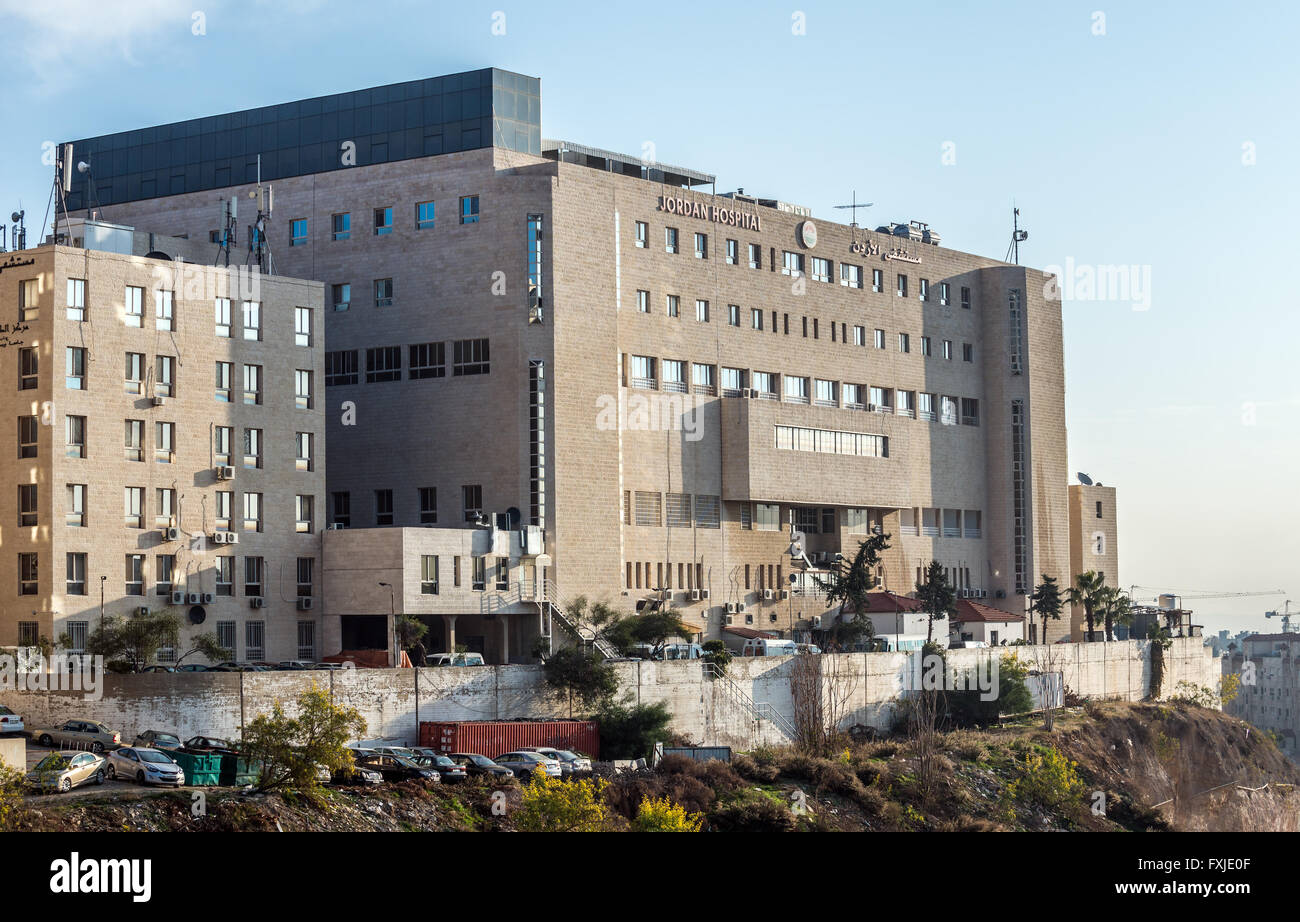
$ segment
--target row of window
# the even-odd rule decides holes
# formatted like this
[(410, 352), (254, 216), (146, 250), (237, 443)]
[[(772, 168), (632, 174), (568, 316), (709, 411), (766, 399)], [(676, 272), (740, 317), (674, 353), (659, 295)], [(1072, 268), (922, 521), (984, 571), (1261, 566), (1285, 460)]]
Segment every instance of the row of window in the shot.
[[(391, 526), (395, 525), (394, 510), (394, 495), (392, 489), (373, 490), (373, 523), (377, 526)], [(418, 523), (423, 524), (436, 524), (438, 520), (438, 499), (436, 487), (417, 487), (416, 492), (418, 507)], [(482, 486), (478, 484), (462, 485), (462, 521), (473, 522), (483, 514)], [(331, 493), (331, 523), (341, 527), (352, 527), (351, 491), (338, 491)]]
[[(262, 469), (266, 450), (265, 430), (258, 428), (243, 428), (242, 455), (236, 455), (233, 446), (234, 426), (216, 426), (212, 428), (214, 465), (233, 466), (235, 457), (242, 457), (242, 467), (249, 469)], [(169, 421), (155, 421), (152, 456), (157, 463), (174, 464), (177, 445), (177, 424)], [(70, 458), (88, 458), (87, 416), (69, 415), (65, 417), (65, 455)], [(145, 442), (145, 420), (125, 419), (124, 424), (124, 460), (144, 462), (149, 451)], [(39, 421), (37, 416), (18, 417), (18, 458), (34, 458), (38, 456)], [(297, 431), (294, 436), (296, 454), (295, 469), (302, 471), (314, 470), (314, 433)]]
[[(490, 581), (495, 590), (501, 592), (508, 591), (510, 587), (510, 563), (507, 557), (495, 557), (490, 568), (487, 557), (482, 556), (463, 558), (459, 556), (452, 556), (452, 573), (453, 585), (458, 588), (462, 586), (462, 561), (468, 558), (469, 564), (465, 568), (471, 591), (486, 591)], [(421, 555), (421, 594), (440, 595), (439, 575), (440, 571), (440, 557), (436, 555)]]
[[(243, 655), (238, 657), (236, 642), (237, 622), (217, 620), (215, 626), (218, 642), (224, 648), (234, 652), (241, 661), (259, 661), (265, 658), (265, 622), (260, 620), (245, 621), (245, 643)], [(316, 622), (299, 620), (297, 624), (297, 659), (304, 661), (316, 661)], [(70, 643), (69, 653), (84, 653), (89, 631), (89, 621), (72, 620), (65, 623)], [(19, 621), (19, 646), (37, 646), (39, 642), (39, 621)], [(160, 647), (156, 656), (158, 663), (174, 663), (178, 654), (175, 647)]]
[[(172, 554), (155, 554), (154, 559), (154, 591), (157, 596), (168, 596), (174, 591), (187, 589), (190, 576), (177, 570), (177, 556)], [(127, 554), (125, 558), (123, 594), (129, 596), (145, 596), (148, 579), (146, 554)], [(262, 556), (247, 556), (243, 558), (243, 594), (247, 597), (264, 597), (267, 586), (267, 569)], [(68, 552), (66, 556), (66, 595), (88, 595), (87, 569), (88, 557), (87, 552)], [(38, 595), (39, 555), (34, 552), (18, 554), (19, 578), (19, 595)], [(236, 558), (232, 556), (214, 556), (215, 596), (234, 596)], [(296, 560), (296, 593), (299, 598), (313, 596), (315, 558), (299, 556)]]
[[(415, 202), (414, 211), (414, 230), (429, 230), (436, 227), (436, 200)], [(373, 209), (371, 229), (374, 236), (392, 235), (394, 229), (394, 206), (385, 206)], [(330, 240), (335, 241), (350, 240), (352, 233), (352, 215), (349, 211), (331, 214), (330, 223)], [(480, 202), (478, 194), (459, 197), (459, 225), (478, 224), (480, 216)], [(310, 240), (309, 218), (296, 218), (289, 221), (290, 247), (307, 246)], [(210, 240), (214, 243), (221, 243), (221, 231), (210, 231)]]
[(625, 491), (623, 498), (623, 524), (630, 525), (657, 527), (665, 525), (676, 528), (719, 528), (721, 523), (721, 501), (718, 495), (694, 495), (687, 493), (661, 493), (657, 491)]
[[(805, 534), (838, 534), (842, 528), (849, 535), (866, 535), (883, 526), (884, 512), (879, 509), (864, 507), (845, 508), (796, 506), (787, 506), (788, 520), (782, 520), (780, 503), (743, 502), (738, 504), (738, 525), (745, 530), (780, 532), (792, 521), (794, 527)], [(982, 513), (978, 510), (923, 508), (905, 508), (900, 510), (899, 532), (904, 535), (916, 536), (981, 538)], [(691, 494), (650, 491), (624, 491), (623, 524), (654, 527), (665, 524), (661, 512), (666, 506), (668, 513), (666, 524), (674, 527), (690, 527), (690, 508)], [(703, 500), (708, 510), (707, 525), (696, 521), (696, 527), (719, 527), (714, 513), (716, 496), (695, 496), (696, 504)]]
[[(66, 484), (65, 489), (64, 520), (68, 527), (88, 527), (87, 499), (88, 484)], [(164, 528), (177, 526), (179, 512), (176, 488), (155, 488), (152, 526)], [(123, 521), (126, 528), (142, 529), (146, 527), (146, 488), (142, 486), (123, 486), (124, 504)], [(18, 523), (19, 527), (32, 527), (40, 524), (37, 484), (19, 484), (17, 504)], [(263, 532), (263, 493), (248, 491), (242, 494), (242, 530)], [(216, 530), (227, 531), (233, 528), (234, 491), (217, 491), (214, 495), (214, 526)], [(295, 532), (310, 533), (314, 530), (314, 497), (308, 494), (295, 496)]]
[[(446, 343), (440, 342), (410, 344), (406, 347), (407, 379), (441, 378), (447, 375)], [(490, 373), (490, 356), (489, 339), (456, 340), (452, 344), (451, 374), (455, 377)], [(402, 380), (403, 350), (402, 346), (382, 346), (365, 349), (365, 383), (376, 383)], [(358, 384), (360, 379), (359, 350), (328, 351), (325, 356), (325, 383), (327, 387)]]

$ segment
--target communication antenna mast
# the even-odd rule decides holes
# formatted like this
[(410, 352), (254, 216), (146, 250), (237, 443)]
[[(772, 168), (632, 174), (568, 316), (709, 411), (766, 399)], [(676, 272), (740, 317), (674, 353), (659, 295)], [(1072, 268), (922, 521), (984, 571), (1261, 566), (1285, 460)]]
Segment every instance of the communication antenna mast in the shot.
[(71, 190), (73, 163), (73, 146), (70, 142), (59, 146), (55, 162), (55, 172), (53, 192), (55, 203), (54, 216), (53, 239), (56, 245), (59, 241), (59, 222), (61, 213), (65, 224), (68, 220), (66, 200), (66, 196)]
[(219, 204), (220, 208), (218, 248), (214, 262), (214, 266), (224, 257), (224, 264), (228, 269), (230, 262), (230, 251), (232, 246), (236, 244), (237, 228), (237, 196), (233, 196), (228, 199), (222, 199)]
[(860, 208), (864, 209), (872, 207), (875, 203), (858, 203), (856, 200), (856, 190), (852, 194), (852, 203), (850, 204), (833, 206), (837, 209), (850, 209), (852, 213), (851, 227), (856, 228), (859, 226), (856, 219), (856, 211)]
[(249, 192), (249, 198), (257, 201), (257, 215), (254, 223), (249, 226), (249, 248), (246, 264), (254, 258), (260, 270), (267, 274), (273, 274), (273, 262), (267, 235), (267, 226), (270, 220), (273, 207), (273, 191), (271, 186), (262, 186), (260, 171), (260, 153), (257, 162), (257, 188)]
[(25, 211), (21, 207), (20, 202), (20, 209), (11, 214), (11, 219), (13, 223), (10, 239), (15, 251), (24, 250), (26, 246)]
[(1017, 265), (1019, 264), (1018, 251), (1019, 243), (1028, 239), (1028, 231), (1019, 229), (1018, 223), (1019, 209), (1013, 206), (1013, 233), (1009, 247), (1006, 261), (1010, 261)]

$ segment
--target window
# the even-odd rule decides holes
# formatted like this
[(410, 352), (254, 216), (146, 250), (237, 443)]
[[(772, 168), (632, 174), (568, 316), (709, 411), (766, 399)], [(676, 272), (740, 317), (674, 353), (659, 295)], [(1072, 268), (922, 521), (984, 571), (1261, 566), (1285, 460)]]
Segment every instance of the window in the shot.
[(312, 374), (311, 370), (296, 369), (294, 373), (295, 379), (295, 407), (299, 409), (310, 409), (312, 405)]
[(781, 531), (781, 523), (778, 504), (754, 503), (753, 521), (755, 530), (770, 531)]
[(1022, 314), (1021, 291), (1013, 288), (1008, 291), (1009, 323), (1009, 337), (1010, 369), (1012, 375), (1019, 375), (1023, 373), (1024, 363), (1022, 330)]
[(87, 486), (83, 484), (66, 484), (65, 525), (72, 527), (84, 527), (86, 523), (86, 506)]
[(159, 355), (156, 359), (157, 378), (155, 382), (154, 390), (155, 396), (172, 396), (174, 392), (174, 379), (175, 357)]
[(332, 215), (332, 239), (336, 241), (350, 239), (350, 213), (340, 213)]
[(830, 282), (832, 269), (831, 260), (814, 256), (811, 260), (811, 265), (812, 269), (811, 273), (813, 280), (821, 282)]
[(262, 467), (262, 430), (255, 428), (245, 428), (243, 446), (243, 467), (252, 469)]
[(725, 245), (725, 263), (728, 265), (735, 265), (738, 261), (738, 241), (731, 239), (727, 239)]
[(697, 298), (696, 303), (696, 312), (697, 322), (701, 322), (705, 323), (709, 322), (709, 301)]
[(953, 356), (953, 343), (949, 340), (942, 340), (942, 355), (945, 360), (951, 360)]
[(882, 350), (886, 348), (885, 341), (885, 331), (882, 329), (875, 329), (873, 342), (876, 349), (880, 349)]
[(327, 387), (343, 385), (353, 385), (358, 383), (358, 355), (355, 349), (325, 353), (325, 383)]
[(469, 522), (475, 521), (482, 513), (482, 485), (472, 484), (462, 486), (463, 520)]
[(248, 556), (243, 559), (245, 563), (244, 570), (244, 596), (255, 597), (263, 595), (263, 587), (264, 571), (263, 558), (256, 556)]
[(22, 416), (17, 418), (18, 434), (18, 458), (36, 458), (38, 454), (38, 439), (39, 427), (38, 416)]
[(478, 195), (461, 197), (460, 202), (461, 206), (460, 213), (460, 224), (464, 225), (469, 224), (475, 224), (479, 222), (480, 208)]
[(143, 306), (143, 288), (135, 286), (126, 286), (124, 297), (124, 322), (127, 327), (142, 328)]
[(140, 529), (144, 527), (143, 509), (144, 499), (144, 488), (137, 486), (125, 486), (124, 491), (124, 527)]
[(86, 417), (69, 415), (65, 417), (66, 456), (70, 458), (86, 458)]
[(144, 420), (126, 419), (124, 423), (124, 451), (126, 460), (142, 462), (144, 458), (144, 446), (143, 442)]
[(1103, 518), (1103, 510), (1102, 501), (1096, 501), (1095, 506), (1095, 517), (1099, 519)]
[(375, 525), (380, 526), (390, 526), (394, 524), (393, 509), (393, 491), (389, 489), (374, 490), (375, 518)]
[(232, 363), (217, 361), (215, 365), (215, 380), (214, 393), (216, 401), (229, 403), (231, 399), (231, 385)]
[(38, 525), (38, 493), (36, 484), (19, 484), (17, 488), (18, 494), (18, 521), (19, 527), (30, 527)]
[(128, 352), (125, 355), (124, 389), (126, 394), (139, 395), (143, 393), (143, 386), (144, 374), (143, 370), (144, 354)]
[(171, 527), (175, 525), (175, 490), (171, 488), (155, 488), (156, 500), (155, 527)]
[(85, 301), (86, 283), (84, 279), (67, 279), (66, 319), (79, 322), (86, 320)]
[(495, 590), (499, 592), (509, 591), (509, 558), (505, 557), (497, 557), (495, 567)]
[(694, 233), (695, 254), (695, 258), (700, 259), (707, 259), (708, 255), (708, 237), (706, 233)]
[(30, 279), (20, 281), (18, 290), (19, 301), (18, 321), (25, 323), (31, 323), (39, 320), (39, 279)]
[(872, 269), (872, 291), (877, 293), (883, 291), (883, 270), (879, 269)]
[(939, 403), (940, 411), (939, 421), (944, 425), (957, 425), (959, 421), (958, 402), (956, 398), (948, 395), (941, 395)]
[(215, 326), (215, 332), (218, 337), (227, 338), (231, 337), (231, 302), (229, 298), (216, 298), (214, 302)]
[(783, 251), (783, 261), (782, 274), (794, 277), (798, 277), (804, 274), (804, 257), (801, 253), (789, 251)]
[(962, 286), (960, 290), (961, 308), (964, 309), (971, 309), (971, 291), (969, 287)]
[(471, 587), (472, 591), (485, 591), (486, 585), (486, 557), (471, 557), (472, 574), (471, 575)]
[(838, 382), (830, 380), (815, 379), (815, 401), (817, 406), (838, 407)]
[(350, 526), (350, 493), (346, 492), (332, 492), (333, 524), (346, 528)]
[(920, 354), (924, 357), (930, 357), (932, 354), (932, 341), (930, 336), (920, 336)]
[(715, 365), (694, 363), (692, 367), (692, 389), (695, 394), (707, 396), (716, 396)]
[(295, 527), (296, 533), (312, 533), (314, 529), (314, 497), (310, 495), (300, 495), (295, 496), (295, 510), (296, 514)]
[(453, 376), (459, 376), (485, 374), (489, 373), (489, 339), (458, 340), (453, 344)]
[(784, 395), (787, 402), (807, 404), (809, 400), (809, 382), (807, 377), (787, 375), (784, 378)]
[(751, 308), (751, 325), (753, 330), (758, 331), (763, 331), (763, 313), (761, 309), (755, 308)]
[(314, 557), (298, 557), (296, 561), (296, 593), (299, 598), (312, 596), (314, 583)]
[(236, 623), (232, 621), (218, 621), (215, 626), (219, 644), (225, 649), (234, 653), (236, 650)]
[(243, 339), (250, 341), (258, 341), (262, 339), (261, 328), (261, 303), (254, 301), (244, 301), (242, 306), (243, 316)]
[(910, 353), (910, 335), (906, 333), (898, 333), (898, 348), (900, 353)]
[(634, 519), (636, 526), (659, 527), (662, 523), (662, 498), (659, 492), (636, 491), (634, 496), (635, 502)]
[(929, 283), (928, 279), (922, 278), (919, 281), (919, 300), (924, 301), (929, 301)]
[(310, 347), (312, 343), (312, 312), (310, 307), (295, 307), (295, 344), (299, 346)]
[(295, 461), (295, 469), (301, 471), (313, 471), (313, 434), (309, 432), (296, 432), (295, 439), (296, 456)]
[(176, 330), (174, 313), (173, 292), (166, 290), (157, 290), (155, 294), (155, 321), (157, 330), (172, 331)]
[(315, 621), (299, 621), (297, 628), (298, 644), (297, 648), (299, 661), (315, 661), (316, 657), (315, 632)]
[(887, 388), (877, 387), (874, 386), (869, 388), (869, 408), (876, 412), (887, 413), (891, 413), (893, 408), (891, 403), (893, 391)]
[(422, 487), (418, 489), (419, 511), (419, 520), (421, 524), (437, 524), (437, 492), (435, 487)]
[(863, 286), (863, 267), (845, 263), (841, 263), (841, 277), (840, 282), (843, 286), (860, 290)]
[(145, 555), (140, 554), (130, 554), (125, 556), (125, 573), (124, 578), (125, 594), (129, 596), (143, 596), (145, 579), (144, 570)]
[(38, 355), (35, 347), (22, 347), (19, 351), (19, 390), (36, 389), (38, 382)]
[(248, 531), (262, 532), (262, 494), (257, 492), (244, 492), (243, 497), (243, 530)]
[(439, 558), (435, 555), (421, 555), (421, 594), (435, 595), (439, 592), (438, 583)]
[(979, 400), (970, 398), (961, 398), (960, 404), (961, 412), (961, 422), (963, 425), (974, 426), (979, 426)]
[(646, 248), (648, 243), (648, 222), (635, 221), (635, 247), (640, 248)]
[(666, 295), (666, 315), (671, 318), (676, 318), (680, 316), (680, 299), (678, 295)]
[(695, 499), (695, 522), (697, 528), (720, 528), (720, 497), (716, 495), (697, 495)]
[(87, 555), (83, 552), (75, 552), (66, 554), (66, 594), (83, 596), (87, 594), (86, 587)]
[(231, 447), (233, 435), (233, 428), (228, 426), (215, 426), (213, 432), (213, 450), (215, 462), (220, 465), (230, 465)]
[(244, 405), (258, 405), (262, 403), (262, 390), (263, 368), (259, 365), (244, 364), (243, 368), (244, 380)]
[(754, 371), (752, 377), (752, 387), (760, 399), (777, 400), (776, 383), (777, 375), (768, 372)]
[(433, 229), (436, 224), (436, 206), (434, 201), (416, 203), (416, 224), (417, 230)]
[(290, 247), (306, 246), (308, 234), (308, 220), (304, 218), (292, 219), (290, 222), (290, 228), (291, 234)]
[(665, 227), (665, 249), (667, 253), (674, 254), (678, 253), (679, 249), (678, 244), (678, 232), (677, 228), (671, 227)]
[(935, 404), (935, 395), (931, 393), (922, 392), (918, 394), (918, 403), (917, 418), (921, 420), (932, 421), (936, 419)]
[(65, 354), (66, 375), (65, 380), (67, 389), (84, 390), (86, 385), (85, 378), (86, 349), (78, 347), (67, 347)]
[(856, 324), (853, 328), (853, 345), (858, 346), (865, 346), (866, 342), (865, 337), (865, 327)]
[(963, 361), (969, 363), (973, 363), (973, 345), (969, 343), (962, 343), (962, 353)]
[(898, 389), (896, 393), (897, 404), (896, 411), (899, 416), (911, 417), (915, 415), (916, 407), (916, 392), (908, 390)]
[(377, 308), (391, 307), (393, 300), (393, 283), (392, 278), (374, 279), (374, 306)]
[(862, 385), (849, 383), (845, 383), (842, 387), (843, 399), (843, 405), (845, 408), (858, 410), (863, 409), (862, 390)]
[(740, 397), (745, 386), (746, 373), (744, 369), (732, 367), (723, 367), (721, 373), (722, 393), (724, 397)]
[(331, 285), (333, 307), (335, 311), (347, 311), (350, 307), (350, 283), (341, 283)]
[(685, 362), (678, 360), (664, 359), (662, 363), (663, 373), (663, 390), (685, 393), (687, 389), (685, 374)]
[(760, 244), (750, 243), (748, 246), (748, 264), (751, 269), (761, 269), (762, 265), (762, 248)]
[(38, 591), (38, 562), (36, 553), (20, 553), (18, 557), (19, 563), (19, 595), (36, 595)]
[[(873, 434), (777, 425), (775, 429), (775, 440), (777, 449), (877, 458), (888, 458), (888, 437)], [(818, 509), (796, 509), (796, 524), (800, 530), (810, 533), (818, 533)]]
[(393, 211), (391, 206), (389, 207), (378, 208), (374, 210), (374, 234), (378, 236), (391, 234), (393, 229)]
[(946, 282), (941, 282), (939, 285), (939, 302), (941, 306), (947, 306), (950, 302), (950, 285)]
[(650, 292), (646, 290), (637, 290), (637, 310), (642, 313), (650, 314)]
[(732, 304), (728, 306), (728, 325), (735, 327), (740, 327), (741, 310), (739, 305)]

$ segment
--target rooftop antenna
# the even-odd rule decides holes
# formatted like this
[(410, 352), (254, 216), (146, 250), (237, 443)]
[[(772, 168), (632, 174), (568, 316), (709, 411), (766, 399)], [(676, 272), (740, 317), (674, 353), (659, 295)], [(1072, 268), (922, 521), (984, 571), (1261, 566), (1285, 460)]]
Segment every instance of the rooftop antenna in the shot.
[(15, 251), (24, 250), (26, 246), (25, 211), (22, 208), (20, 203), (20, 209), (11, 213), (11, 219), (13, 223), (12, 232), (10, 238)]
[(77, 165), (77, 172), (86, 177), (86, 219), (98, 219), (99, 215), (96, 206), (96, 196), (91, 165), (88, 161), (79, 161)]
[(224, 254), (224, 266), (229, 267), (231, 247), (236, 244), (237, 226), (237, 196), (232, 196), (228, 199), (223, 199), (219, 202), (220, 210), (217, 253), (214, 259), (214, 265), (221, 261)]
[(249, 226), (249, 252), (245, 262), (255, 258), (260, 271), (266, 274), (273, 274), (273, 263), (269, 243), (267, 239), (267, 225), (270, 221), (273, 204), (273, 191), (271, 186), (263, 186), (261, 181), (259, 153), (257, 160), (257, 185), (255, 190), (250, 191), (249, 198), (256, 199), (258, 211), (254, 224)]
[(1093, 481), (1090, 476), (1082, 472), (1078, 472), (1076, 476), (1081, 485), (1089, 486), (1093, 485)]
[(852, 217), (850, 227), (854, 229), (859, 227), (856, 218), (856, 212), (858, 208), (867, 208), (872, 207), (875, 203), (858, 203), (856, 200), (856, 190), (852, 194), (852, 204), (833, 206), (837, 209), (851, 209)]
[(1019, 229), (1018, 223), (1019, 209), (1013, 206), (1013, 233), (1007, 256), (1007, 261), (1012, 261), (1015, 265), (1019, 265), (1018, 250), (1019, 243), (1028, 239), (1028, 231)]
[(73, 163), (73, 143), (66, 143), (59, 146), (55, 162), (55, 172), (53, 192), (55, 200), (53, 238), (55, 244), (59, 243), (59, 222), (61, 213), (66, 224), (68, 219), (66, 201), (66, 194), (71, 191)]

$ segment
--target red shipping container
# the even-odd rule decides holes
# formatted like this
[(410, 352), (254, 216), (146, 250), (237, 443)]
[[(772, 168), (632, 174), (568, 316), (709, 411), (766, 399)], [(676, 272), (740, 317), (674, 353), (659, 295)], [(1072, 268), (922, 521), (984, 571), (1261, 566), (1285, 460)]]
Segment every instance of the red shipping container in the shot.
[(479, 721), (445, 722), (421, 721), (420, 726), (420, 745), (432, 748), (442, 753), (476, 753), (492, 758), (525, 746), (546, 746), (583, 753), (595, 760), (599, 757), (599, 736), (597, 723), (590, 721)]

